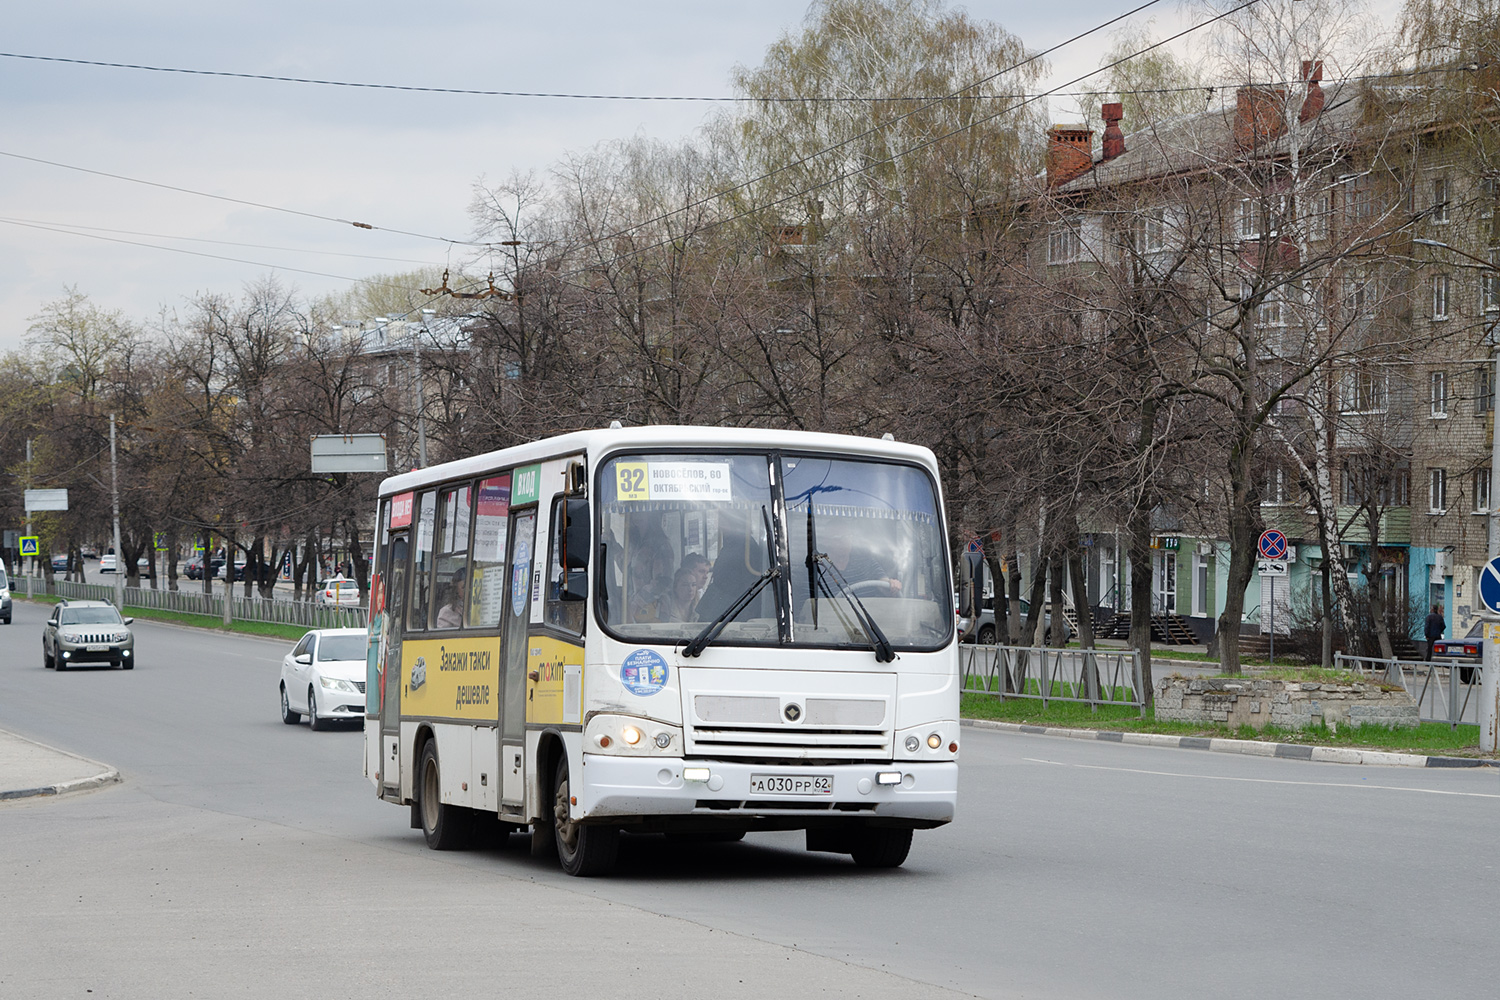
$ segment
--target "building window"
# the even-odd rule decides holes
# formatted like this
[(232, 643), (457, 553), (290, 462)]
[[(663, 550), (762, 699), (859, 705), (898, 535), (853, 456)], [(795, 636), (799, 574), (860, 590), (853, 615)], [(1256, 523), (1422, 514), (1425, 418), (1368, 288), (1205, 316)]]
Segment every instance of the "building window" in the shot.
[(1490, 364), (1483, 364), (1476, 369), (1475, 378), (1476, 389), (1475, 396), (1477, 413), (1482, 415), (1492, 412), (1494, 408), (1494, 366)]
[(1165, 229), (1164, 212), (1161, 208), (1143, 212), (1137, 222), (1137, 245), (1140, 251), (1146, 253), (1162, 251), (1165, 247)]
[(1306, 232), (1308, 240), (1313, 242), (1326, 241), (1329, 237), (1329, 220), (1331, 209), (1331, 200), (1329, 194), (1325, 192), (1314, 197), (1311, 201), (1311, 211), (1307, 218)]
[(1262, 495), (1262, 506), (1281, 505), (1287, 503), (1287, 487), (1285, 469), (1280, 465), (1268, 471)]
[(1434, 418), (1446, 418), (1448, 414), (1446, 372), (1436, 371), (1430, 374), (1430, 415)]
[(1409, 505), (1410, 472), (1408, 468), (1402, 467), (1397, 469), (1382, 480), (1379, 497), (1382, 506), (1389, 507), (1404, 507)]
[(1447, 504), (1446, 470), (1439, 468), (1429, 469), (1429, 512), (1441, 514), (1446, 512)]
[(1496, 199), (1500, 194), (1500, 179), (1493, 176), (1488, 176), (1480, 179), (1479, 186), (1479, 218), (1484, 219), (1493, 218)]
[(1368, 368), (1362, 367), (1345, 373), (1340, 382), (1340, 410), (1345, 413), (1377, 413), (1386, 411), (1387, 392), (1386, 375)]
[(1491, 474), (1488, 468), (1474, 470), (1472, 482), (1473, 509), (1474, 513), (1489, 513)]
[(1260, 235), (1259, 212), (1259, 205), (1255, 199), (1245, 198), (1240, 201), (1238, 212), (1238, 226), (1240, 239), (1255, 239)]
[(1449, 275), (1434, 275), (1431, 282), (1432, 294), (1432, 319), (1436, 321), (1449, 319), (1449, 302), (1450, 280)]
[(1500, 310), (1500, 248), (1489, 248), (1488, 256), (1492, 269), (1481, 273), (1481, 306), (1484, 312), (1492, 312)]
[(1450, 220), (1449, 213), (1449, 185), (1446, 177), (1439, 177), (1432, 180), (1432, 198), (1430, 219), (1433, 223), (1446, 225)]
[(1075, 261), (1080, 257), (1082, 249), (1081, 240), (1076, 220), (1069, 220), (1054, 227), (1049, 234), (1048, 251), (1048, 261), (1052, 264), (1065, 263)]

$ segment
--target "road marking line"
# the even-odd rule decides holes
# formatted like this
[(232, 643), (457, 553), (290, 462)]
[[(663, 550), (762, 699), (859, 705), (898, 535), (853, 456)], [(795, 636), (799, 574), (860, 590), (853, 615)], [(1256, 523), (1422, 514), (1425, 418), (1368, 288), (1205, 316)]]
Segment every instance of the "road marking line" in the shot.
[(1389, 786), (1367, 783), (1319, 782), (1209, 775), (1069, 763), (1035, 758), (1022, 758), (1028, 762), (1073, 768), (1161, 776), (1237, 782), (1303, 786), (1369, 789), (1401, 791), (1435, 795), (1500, 799), (1500, 794)]

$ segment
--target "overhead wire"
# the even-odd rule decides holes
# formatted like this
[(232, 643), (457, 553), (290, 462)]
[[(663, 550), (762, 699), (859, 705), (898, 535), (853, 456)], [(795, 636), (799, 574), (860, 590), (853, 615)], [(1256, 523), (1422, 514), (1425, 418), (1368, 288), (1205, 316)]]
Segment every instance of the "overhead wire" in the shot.
[(284, 252), (302, 253), (401, 263), (409, 263), (432, 267), (437, 266), (434, 262), (420, 259), (391, 257), (338, 251), (248, 243), (208, 238), (146, 232), (47, 220), (0, 217), (0, 222), (21, 225), (55, 227), (60, 230), (80, 230), (146, 238), (185, 241)]
[[(168, 66), (0, 51), (0, 58), (169, 74), (212, 77), (323, 86), (327, 87), (470, 96), (591, 101), (648, 102), (687, 102), (733, 104), (760, 103), (878, 103), (916, 101), (987, 100), (1014, 100), (1041, 96), (1030, 94), (990, 94), (826, 96), (808, 95), (757, 97), (730, 95), (665, 95), (499, 90), (396, 84)], [(1484, 69), (1491, 64), (1470, 63), (1452, 67), (1428, 67), (1326, 79), (1326, 83), (1345, 83)], [(1075, 97), (1115, 94), (1153, 94), (1189, 92), (1224, 88), (1208, 84), (1155, 88), (1135, 88), (1128, 90), (1088, 90), (1049, 92), (1050, 96)], [(1286, 85), (1301, 81), (1265, 81), (1269, 86)]]
[(0, 149), (0, 156), (157, 188), (235, 204), (374, 231), (379, 231), (439, 242), (451, 245), (489, 247), (495, 244), (456, 239), (371, 224), (235, 197), (210, 193), (180, 186), (153, 181)]

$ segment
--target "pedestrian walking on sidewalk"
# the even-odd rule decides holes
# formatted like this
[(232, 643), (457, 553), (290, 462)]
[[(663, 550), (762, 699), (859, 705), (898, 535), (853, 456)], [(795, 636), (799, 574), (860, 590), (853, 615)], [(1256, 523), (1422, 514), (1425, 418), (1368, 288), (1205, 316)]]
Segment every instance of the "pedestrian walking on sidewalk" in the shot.
[(1431, 611), (1426, 618), (1424, 633), (1426, 641), (1426, 660), (1431, 661), (1433, 657), (1434, 643), (1443, 638), (1446, 628), (1442, 604), (1434, 604)]

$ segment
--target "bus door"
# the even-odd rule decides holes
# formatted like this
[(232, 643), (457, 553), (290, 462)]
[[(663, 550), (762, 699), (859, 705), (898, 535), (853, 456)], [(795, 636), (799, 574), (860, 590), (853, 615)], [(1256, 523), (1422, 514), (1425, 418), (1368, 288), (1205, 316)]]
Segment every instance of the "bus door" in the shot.
[(533, 555), (535, 548), (536, 507), (511, 514), (509, 546), (509, 588), (505, 607), (501, 650), (499, 771), (502, 778), (502, 803), (519, 806), (523, 803), (525, 782), (524, 761), (526, 673), (528, 661), (528, 635), (533, 588)]
[(381, 757), (381, 797), (394, 794), (399, 801), (402, 768), (400, 759), (401, 657), (402, 638), (406, 617), (408, 590), (408, 534), (403, 531), (393, 534), (385, 548), (385, 560), (380, 574), (385, 582), (384, 647), (381, 651), (380, 680), (382, 693), (380, 703)]

